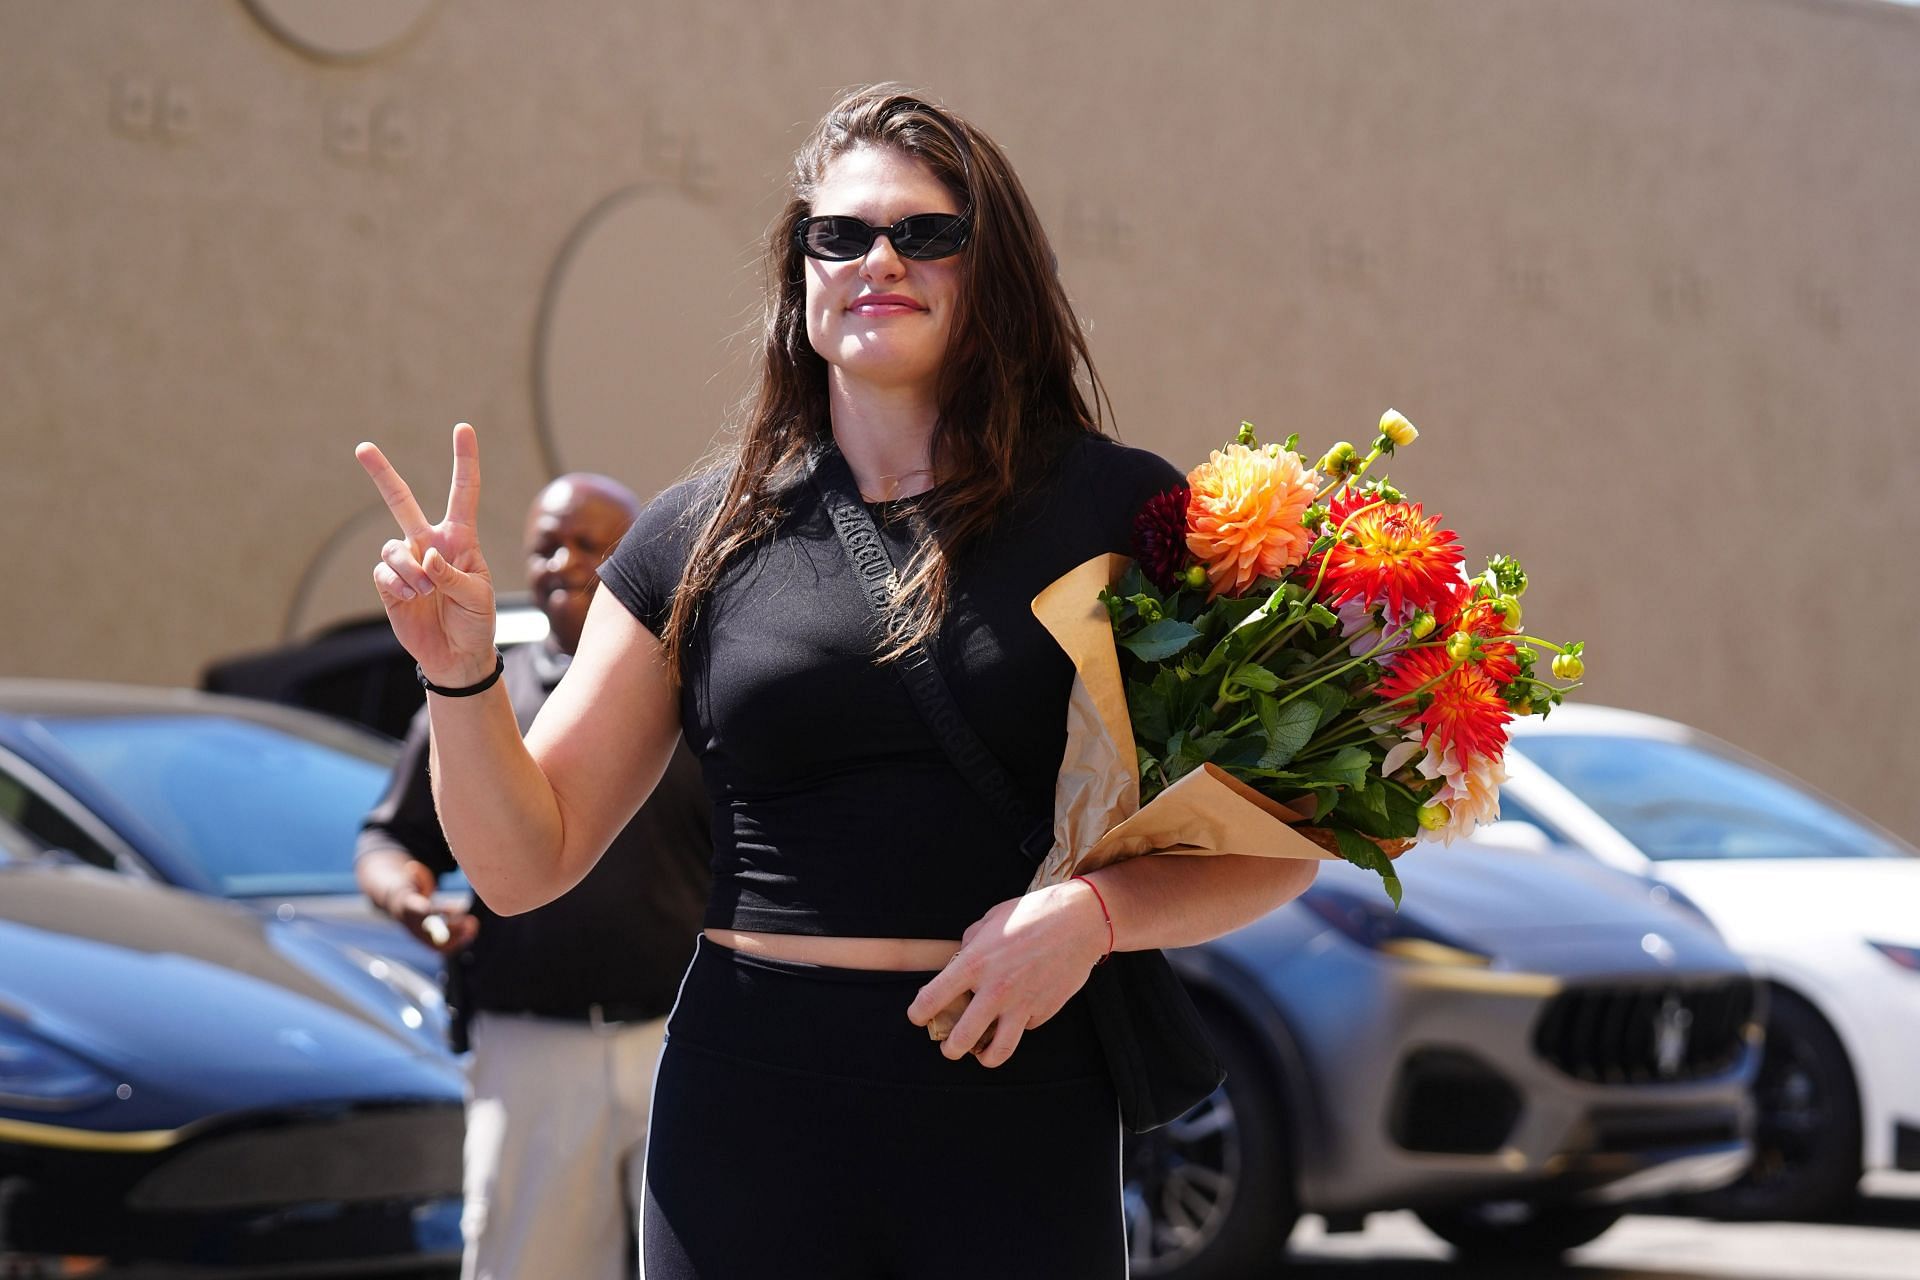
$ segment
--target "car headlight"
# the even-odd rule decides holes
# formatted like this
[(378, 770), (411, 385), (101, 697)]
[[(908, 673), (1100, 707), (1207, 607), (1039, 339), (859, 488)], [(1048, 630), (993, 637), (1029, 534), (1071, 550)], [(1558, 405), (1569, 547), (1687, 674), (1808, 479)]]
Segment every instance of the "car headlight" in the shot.
[(115, 1083), (81, 1060), (18, 1027), (0, 1021), (0, 1105), (38, 1110), (70, 1110), (88, 1106), (114, 1096)]
[(1868, 945), (1901, 967), (1913, 972), (1920, 973), (1920, 947), (1880, 942), (1869, 940)]
[(1466, 946), (1371, 897), (1340, 890), (1315, 886), (1303, 893), (1301, 901), (1341, 934), (1363, 947), (1415, 963), (1455, 967), (1487, 968), (1493, 957)]

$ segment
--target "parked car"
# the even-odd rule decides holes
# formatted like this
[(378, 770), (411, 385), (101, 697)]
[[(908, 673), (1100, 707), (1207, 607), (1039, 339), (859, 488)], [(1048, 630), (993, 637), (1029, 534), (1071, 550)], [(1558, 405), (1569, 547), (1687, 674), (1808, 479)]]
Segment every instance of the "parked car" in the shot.
[(1750, 1087), (1758, 1061), (1756, 987), (1746, 967), (1674, 893), (1571, 853), (1534, 854), (1463, 844), (1418, 847), (1400, 860), (1406, 903), (1396, 913), (1373, 873), (1332, 861), (1302, 898), (1214, 942), (1172, 953), (1229, 1068), (1223, 1088), (1178, 1122), (1125, 1144), (1125, 1196), (1132, 1276), (1200, 1280), (1270, 1271), (1300, 1212), (1322, 1213), (1335, 1230), (1359, 1230), (1370, 1211), (1410, 1208), (1463, 1255), (1484, 1259), (1546, 1258), (1596, 1238), (1635, 1200), (1717, 1186), (1737, 1177), (1749, 1157)]
[(96, 1274), (343, 1274), (458, 1261), (463, 1078), (442, 1044), (429, 984), (403, 968), (328, 941), (311, 927), (46, 854), (19, 829), (0, 821), (0, 1275), (46, 1277)]
[(1696, 1206), (1728, 1216), (1768, 1218), (1815, 1216), (1839, 1210), (1854, 1196), (1863, 1170), (1920, 1170), (1920, 900), (1920, 851), (1805, 783), (1735, 747), (1672, 720), (1609, 707), (1571, 704), (1516, 724), (1500, 821), (1488, 834), (1513, 846), (1554, 843), (1578, 847), (1595, 860), (1685, 892), (1768, 986), (1766, 1052), (1758, 1072), (1756, 1154), (1747, 1178)]
[[(343, 943), (400, 961), (426, 974), (438, 972), (439, 956), (368, 904), (355, 885), (352, 862), (359, 821), (383, 791), (398, 748), (391, 740), (336, 719), (250, 699), (221, 697), (183, 689), (36, 680), (0, 680), (0, 812), (49, 847), (65, 849), (85, 863), (248, 905), (280, 920), (310, 919)], [(465, 887), (449, 881), (449, 894)]]

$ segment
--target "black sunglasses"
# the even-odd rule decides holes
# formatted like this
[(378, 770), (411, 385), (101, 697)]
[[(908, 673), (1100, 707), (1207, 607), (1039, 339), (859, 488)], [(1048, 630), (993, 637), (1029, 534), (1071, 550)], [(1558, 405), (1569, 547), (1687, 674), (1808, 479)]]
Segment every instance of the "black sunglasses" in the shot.
[(793, 230), (794, 245), (805, 255), (821, 260), (846, 261), (865, 257), (878, 237), (885, 235), (896, 253), (905, 258), (919, 260), (939, 259), (957, 254), (968, 242), (972, 222), (967, 214), (930, 213), (908, 216), (887, 227), (876, 227), (852, 216), (823, 216), (800, 219)]

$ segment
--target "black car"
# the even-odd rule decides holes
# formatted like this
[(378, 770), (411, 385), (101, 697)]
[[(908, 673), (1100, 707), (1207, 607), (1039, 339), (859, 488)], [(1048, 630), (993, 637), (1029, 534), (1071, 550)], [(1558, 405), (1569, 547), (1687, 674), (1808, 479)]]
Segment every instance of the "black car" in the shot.
[(95, 1274), (313, 1275), (450, 1265), (459, 1255), (462, 1077), (420, 1001), (422, 979), (375, 956), (334, 945), (309, 926), (71, 862), (0, 822), (0, 1276), (73, 1276)]

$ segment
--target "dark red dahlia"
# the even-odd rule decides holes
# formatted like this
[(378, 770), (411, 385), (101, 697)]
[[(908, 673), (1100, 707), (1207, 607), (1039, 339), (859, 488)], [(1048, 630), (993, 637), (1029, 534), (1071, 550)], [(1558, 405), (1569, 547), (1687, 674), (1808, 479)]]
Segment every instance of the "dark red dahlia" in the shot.
[(1163, 591), (1173, 590), (1181, 573), (1192, 558), (1187, 546), (1189, 489), (1184, 486), (1161, 493), (1147, 502), (1136, 517), (1133, 532), (1134, 555), (1143, 573)]

